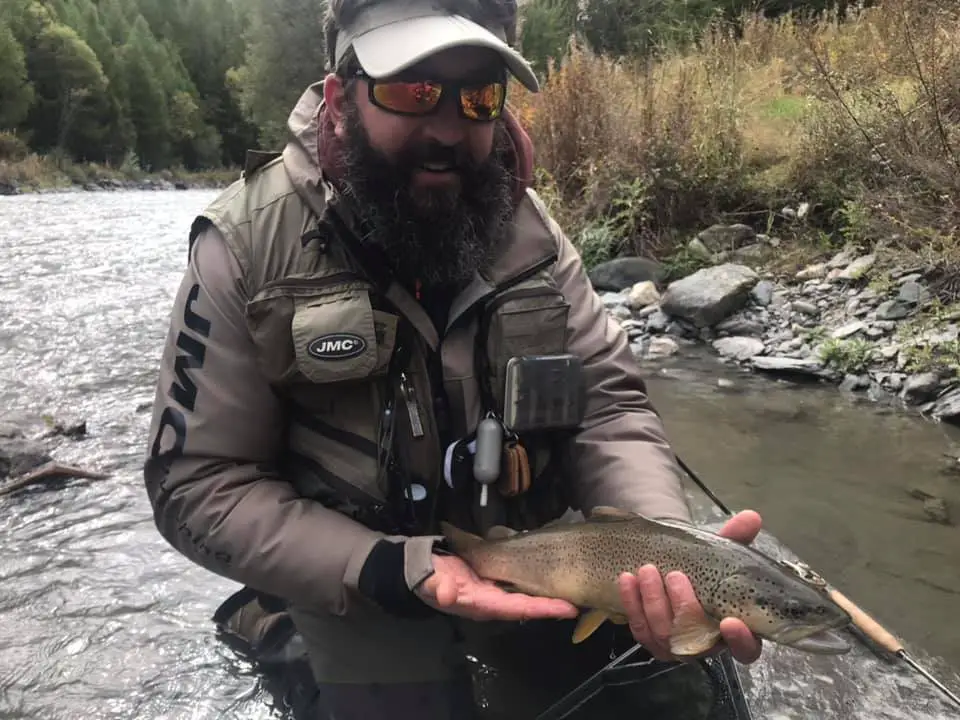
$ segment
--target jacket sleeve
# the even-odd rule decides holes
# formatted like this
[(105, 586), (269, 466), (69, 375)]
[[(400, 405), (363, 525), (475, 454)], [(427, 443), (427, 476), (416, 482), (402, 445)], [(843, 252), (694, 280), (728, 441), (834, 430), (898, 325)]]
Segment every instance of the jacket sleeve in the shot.
[(608, 505), (642, 513), (650, 517), (691, 521), (691, 515), (682, 488), (680, 470), (660, 418), (648, 397), (646, 386), (631, 350), (626, 332), (607, 312), (587, 276), (578, 252), (554, 220), (545, 214), (559, 243), (559, 255), (554, 272), (555, 280), (571, 306), (569, 351), (583, 358), (587, 391), (586, 415), (581, 430), (570, 442), (570, 473), (575, 500), (584, 511), (598, 505)]
[[(396, 591), (398, 581), (406, 590), (432, 573), (431, 538), (388, 538), (319, 503), (299, 497), (290, 483), (278, 475), (276, 459), (284, 423), (278, 399), (259, 371), (244, 317), (246, 300), (239, 266), (220, 236), (210, 228), (195, 241), (176, 299), (162, 356), (143, 477), (159, 533), (181, 554), (212, 572), (292, 602), (340, 614), (347, 611), (353, 593), (361, 584)], [(392, 563), (387, 578), (372, 578)]]

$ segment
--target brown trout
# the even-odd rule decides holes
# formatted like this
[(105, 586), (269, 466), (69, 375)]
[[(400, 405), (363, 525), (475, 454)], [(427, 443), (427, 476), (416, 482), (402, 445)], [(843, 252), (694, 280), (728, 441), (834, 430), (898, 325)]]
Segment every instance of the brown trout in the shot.
[(494, 528), (486, 540), (444, 523), (443, 532), (453, 549), (479, 576), (528, 595), (563, 599), (583, 610), (572, 637), (575, 644), (584, 640), (607, 620), (620, 624), (627, 622), (617, 586), (618, 576), (649, 563), (655, 565), (663, 575), (675, 570), (683, 572), (689, 579), (705, 613), (674, 617), (670, 650), (677, 656), (694, 656), (709, 650), (720, 637), (719, 624), (724, 617), (740, 618), (758, 637), (811, 653), (832, 654), (847, 652), (851, 647), (834, 631), (851, 623), (849, 614), (829, 598), (824, 590), (803, 579), (795, 570), (748, 546), (694, 526), (651, 519), (613, 508), (597, 507), (585, 522), (554, 524), (521, 534), (506, 528)]

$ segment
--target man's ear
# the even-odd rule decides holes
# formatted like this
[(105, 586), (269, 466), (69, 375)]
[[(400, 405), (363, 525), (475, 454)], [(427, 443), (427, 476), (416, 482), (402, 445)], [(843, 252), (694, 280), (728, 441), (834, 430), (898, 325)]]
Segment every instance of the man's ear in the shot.
[(324, 102), (327, 109), (337, 137), (342, 139), (344, 131), (344, 107), (346, 100), (346, 89), (343, 79), (334, 73), (329, 73), (324, 80)]

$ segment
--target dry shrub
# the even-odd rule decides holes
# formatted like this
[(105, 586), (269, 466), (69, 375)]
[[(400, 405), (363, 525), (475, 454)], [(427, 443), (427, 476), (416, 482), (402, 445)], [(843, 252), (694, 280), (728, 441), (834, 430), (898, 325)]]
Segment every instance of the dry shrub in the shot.
[(747, 221), (762, 229), (787, 201), (813, 201), (819, 231), (900, 252), (947, 253), (960, 246), (955, 234), (960, 221), (960, 52), (960, 6), (945, 0), (889, 0), (872, 8), (857, 10), (844, 19), (830, 13), (805, 21), (789, 15), (772, 20), (758, 15), (743, 15), (735, 31), (720, 22), (709, 27), (696, 46), (686, 51), (663, 49), (654, 61), (628, 63), (597, 56), (573, 44), (560, 66), (551, 68), (541, 94), (532, 96), (519, 88), (512, 90), (512, 106), (535, 140), (541, 188), (573, 237), (583, 239), (606, 233), (603, 243), (616, 249), (662, 256), (671, 250), (670, 238), (684, 238), (693, 228), (724, 219)]
[(41, 156), (32, 153), (19, 160), (0, 160), (0, 183), (11, 184), (18, 186), (39, 186), (43, 184), (43, 179), (47, 177), (51, 171), (50, 164)]
[(625, 248), (642, 254), (663, 254), (676, 233), (695, 228), (731, 208), (756, 206), (748, 170), (755, 167), (770, 168), (789, 155), (783, 140), (790, 135), (773, 120), (764, 125), (771, 132), (751, 132), (769, 101), (783, 96), (776, 66), (764, 73), (752, 72), (750, 47), (740, 45), (727, 28), (717, 24), (703, 40), (703, 50), (694, 54), (670, 53), (657, 62), (624, 63), (594, 54), (574, 44), (560, 67), (551, 68), (541, 95), (533, 97), (518, 88), (512, 91), (514, 111), (532, 134), (543, 178), (554, 185), (553, 194), (562, 204), (558, 212), (576, 231), (591, 230), (613, 214)]
[(27, 143), (20, 137), (14, 133), (6, 131), (0, 131), (0, 161), (11, 161), (16, 162), (24, 159), (30, 152)]

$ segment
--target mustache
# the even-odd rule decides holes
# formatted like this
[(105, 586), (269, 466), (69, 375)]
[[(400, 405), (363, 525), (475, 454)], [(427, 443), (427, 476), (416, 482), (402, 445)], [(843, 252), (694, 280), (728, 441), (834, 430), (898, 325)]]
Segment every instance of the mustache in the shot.
[(428, 163), (435, 163), (448, 165), (457, 170), (473, 170), (477, 169), (477, 164), (468, 151), (463, 145), (449, 145), (434, 141), (428, 141), (406, 149), (401, 159), (401, 165), (408, 168), (412, 168)]

